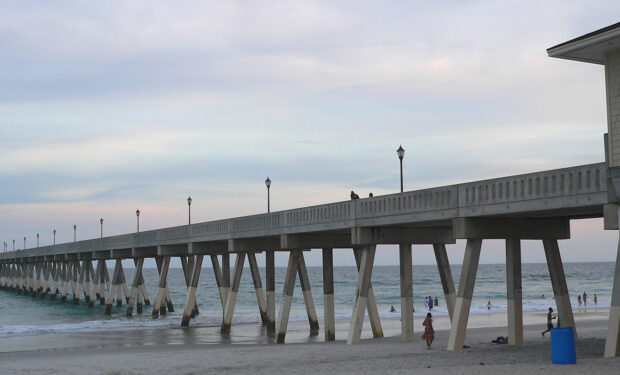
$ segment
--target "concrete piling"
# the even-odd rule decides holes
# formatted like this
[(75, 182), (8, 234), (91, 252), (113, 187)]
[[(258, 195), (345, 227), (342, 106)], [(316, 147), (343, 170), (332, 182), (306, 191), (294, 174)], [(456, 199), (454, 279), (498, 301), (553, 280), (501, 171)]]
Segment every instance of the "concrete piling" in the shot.
[(295, 283), (299, 260), (302, 254), (300, 250), (294, 250), (290, 252), (284, 284), (282, 297), (276, 328), (276, 343), (284, 343), (286, 334)]
[(333, 262), (333, 249), (329, 248), (324, 248), (322, 251), (323, 288), (324, 300), (324, 315), (325, 337), (325, 341), (335, 341), (335, 319), (334, 296)]
[(234, 272), (234, 276), (231, 290), (228, 294), (226, 302), (226, 307), (224, 311), (224, 315), (220, 331), (223, 334), (229, 334), (233, 316), (237, 296), (245, 259), (246, 253), (238, 253), (236, 258)]
[(413, 307), (413, 285), (412, 262), (412, 251), (411, 244), (399, 244), (400, 281), (401, 303), (401, 339), (404, 341), (412, 341), (413, 339), (414, 328)]
[(265, 252), (266, 270), (266, 280), (265, 284), (266, 292), (267, 318), (267, 335), (271, 338), (275, 337), (275, 324), (276, 320), (275, 307), (275, 252), (269, 250)]
[(203, 255), (197, 255), (195, 261), (193, 265), (192, 263), (193, 269), (189, 273), (191, 274), (191, 278), (186, 300), (185, 307), (181, 324), (182, 327), (188, 327), (190, 319), (192, 318), (196, 309), (197, 304), (196, 295), (198, 283), (202, 266), (203, 259)]
[(558, 311), (558, 319), (560, 319), (562, 327), (572, 327), (576, 340), (577, 336), (577, 331), (575, 326), (574, 319), (564, 272), (561, 257), (557, 240), (553, 239), (543, 239), (543, 246), (544, 248), (553, 289), (554, 293), (554, 297)]
[(365, 313), (369, 299), (369, 293), (371, 289), (371, 278), (375, 255), (376, 245), (369, 245), (357, 251), (359, 254), (358, 279), (355, 299), (347, 340), (347, 344), (358, 344), (360, 341), (364, 318)]
[(254, 253), (248, 253), (247, 255), (254, 286), (262, 324), (267, 325), (268, 324), (267, 309), (264, 293), (263, 291), (261, 279), (255, 255)]
[(519, 239), (506, 239), (506, 270), (507, 292), (507, 308), (509, 345), (523, 345), (523, 323), (522, 300), (522, 285), (521, 262), (521, 247)]
[[(378, 338), (383, 337), (383, 332), (377, 307), (373, 289), (371, 280), (369, 285), (366, 298), (366, 304), (369, 319), (374, 338)], [(356, 261), (358, 272), (360, 271), (360, 268), (362, 256), (362, 250), (358, 248), (354, 249), (354, 254)]]
[(299, 255), (298, 266), (298, 272), (303, 295), (307, 313), (310, 330), (310, 335), (318, 335), (319, 331), (319, 325), (314, 303), (307, 271), (303, 254), (303, 252)]
[(481, 239), (467, 239), (466, 246), (457, 296), (454, 311), (451, 328), (448, 341), (448, 350), (453, 351), (462, 349), (466, 334), (466, 330), (478, 266), (482, 241)]
[(444, 298), (451, 322), (453, 318), (454, 307), (456, 300), (456, 291), (448, 257), (447, 254), (445, 244), (433, 244), (433, 248), (444, 294)]

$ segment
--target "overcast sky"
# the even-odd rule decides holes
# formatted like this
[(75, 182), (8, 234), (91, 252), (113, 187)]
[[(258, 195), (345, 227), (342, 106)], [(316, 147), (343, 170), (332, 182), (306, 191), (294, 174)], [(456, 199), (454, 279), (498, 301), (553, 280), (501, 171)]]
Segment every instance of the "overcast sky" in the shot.
[[(50, 244), (55, 227), (58, 243), (73, 240), (72, 226), (77, 223), (79, 240), (99, 236), (99, 217), (103, 217), (106, 236), (134, 231), (136, 207), (141, 210), (141, 230), (184, 224), (187, 220), (187, 196), (191, 194), (193, 223), (266, 211), (265, 177), (272, 178), (272, 211), (343, 200), (352, 189), (362, 195), (392, 193), (399, 189), (398, 161), (395, 150), (401, 143), (406, 150), (404, 169), (406, 190), (603, 161), (602, 137), (606, 129), (604, 74), (602, 66), (548, 58), (545, 49), (618, 21), (620, 2), (516, 1), (367, 2), (363, 1), (159, 2), (45, 2), (1, 1), (0, 14), (0, 241), (35, 244), (35, 233), (41, 233), (41, 244)], [(560, 243), (564, 261), (615, 261), (617, 233), (602, 231), (602, 220), (586, 220), (571, 223), (573, 239)], [(482, 263), (503, 263), (505, 255), (501, 241), (483, 242)], [(541, 244), (526, 241), (523, 262), (545, 261)], [(429, 246), (414, 249), (414, 264), (427, 264), (435, 262)], [(388, 246), (377, 254), (377, 264), (397, 264), (397, 252)], [(451, 262), (461, 263), (464, 242), (448, 248)], [(354, 264), (350, 252), (338, 252), (335, 264)], [(308, 258), (309, 265), (320, 265), (320, 253), (314, 252)], [(287, 263), (283, 254), (276, 259), (279, 265)]]

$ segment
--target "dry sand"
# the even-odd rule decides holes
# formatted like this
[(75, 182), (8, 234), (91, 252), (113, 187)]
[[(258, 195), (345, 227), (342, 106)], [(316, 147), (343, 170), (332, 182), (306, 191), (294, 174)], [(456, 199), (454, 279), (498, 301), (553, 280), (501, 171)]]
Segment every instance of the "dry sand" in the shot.
[(269, 344), (260, 333), (260, 327), (253, 325), (233, 325), (232, 337), (223, 339), (217, 333), (217, 327), (199, 327), (187, 329), (164, 329), (160, 330), (41, 335), (12, 340), (0, 340), (0, 374), (257, 374), (495, 374), (553, 373), (562, 374), (620, 374), (620, 358), (602, 359), (607, 321), (607, 310), (590, 310), (589, 312), (577, 311), (575, 315), (579, 336), (577, 344), (577, 365), (551, 365), (549, 337), (541, 338), (540, 331), (545, 327), (545, 313), (525, 313), (525, 345), (521, 347), (490, 344), (491, 339), (505, 334), (505, 314), (487, 314), (471, 316), (469, 328), (466, 342), (471, 348), (455, 352), (446, 351), (448, 320), (439, 316), (436, 320), (436, 339), (432, 350), (427, 350), (421, 339), (421, 320), (416, 320), (416, 340), (407, 344), (400, 341), (398, 319), (382, 319), (386, 338), (370, 340), (369, 327), (366, 321), (363, 344), (352, 346), (345, 345), (347, 321), (339, 321), (337, 325), (337, 342), (326, 343), (320, 338), (307, 338), (307, 322), (291, 322), (286, 345)]

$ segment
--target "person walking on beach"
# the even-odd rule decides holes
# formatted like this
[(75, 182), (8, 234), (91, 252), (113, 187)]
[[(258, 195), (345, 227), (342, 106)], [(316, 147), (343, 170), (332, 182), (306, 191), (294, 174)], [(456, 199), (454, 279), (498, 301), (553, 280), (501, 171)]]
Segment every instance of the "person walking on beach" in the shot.
[(593, 299), (593, 300), (595, 304), (596, 305), (597, 305), (598, 299), (596, 294), (595, 292)]
[(540, 333), (544, 338), (545, 333), (550, 332), (553, 327), (553, 325), (552, 320), (555, 319), (555, 316), (553, 316), (553, 310), (550, 306), (547, 316), (547, 330), (546, 330)]
[(432, 317), (431, 313), (427, 313), (427, 315), (423, 323), (424, 328), (425, 326), (424, 334), (422, 335), (422, 339), (426, 341), (427, 345), (427, 349), (430, 349), (432, 343), (434, 339), (434, 330), (432, 324)]
[(587, 307), (587, 297), (588, 297), (586, 292), (584, 290), (583, 295), (583, 301), (584, 307)]
[(432, 297), (430, 295), (429, 297), (429, 311), (433, 309), (434, 302)]
[(582, 303), (582, 300), (581, 295), (578, 295), (577, 299), (578, 303), (578, 307), (581, 307)]
[(425, 306), (427, 309), (429, 305), (428, 298), (429, 297), (425, 297)]

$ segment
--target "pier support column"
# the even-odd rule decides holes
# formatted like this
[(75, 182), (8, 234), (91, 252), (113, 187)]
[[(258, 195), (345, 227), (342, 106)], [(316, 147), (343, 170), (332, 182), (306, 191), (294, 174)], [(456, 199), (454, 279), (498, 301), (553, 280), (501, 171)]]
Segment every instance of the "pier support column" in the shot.
[(448, 310), (450, 320), (452, 323), (455, 302), (456, 300), (456, 291), (448, 257), (447, 254), (445, 244), (433, 244), (434, 252), (443, 289), (445, 302)]
[(323, 277), (324, 307), (324, 315), (325, 337), (325, 341), (335, 341), (335, 319), (334, 296), (333, 262), (333, 249), (329, 248), (322, 249)]
[(99, 289), (100, 293), (100, 302), (101, 306), (106, 304), (105, 298), (106, 294), (106, 284), (108, 289), (110, 289), (110, 286), (108, 282), (109, 278), (107, 265), (105, 260), (98, 260), (101, 264), (100, 285)]
[(227, 296), (226, 306), (220, 332), (223, 334), (229, 334), (235, 307), (238, 291), (243, 269), (246, 254), (241, 252), (237, 254), (235, 263), (233, 283), (230, 291)]
[(89, 271), (92, 276), (92, 288), (90, 291), (90, 297), (88, 305), (89, 308), (93, 308), (95, 301), (100, 299), (99, 288), (100, 272), (101, 268), (101, 264), (99, 261), (97, 265), (96, 272), (93, 268), (92, 262), (89, 262), (89, 267), (90, 271)]
[(576, 340), (577, 334), (571, 305), (560, 253), (558, 243), (556, 239), (543, 239), (543, 243), (554, 294), (555, 301), (558, 311), (558, 318), (562, 327), (567, 328), (572, 326)]
[(61, 303), (66, 301), (68, 291), (69, 283), (69, 279), (71, 272), (71, 267), (72, 263), (70, 262), (63, 262), (62, 277), (63, 281), (62, 290), (63, 288), (62, 293), (60, 301)]
[(142, 275), (142, 271), (144, 260), (144, 258), (137, 258), (135, 261), (135, 270), (133, 279), (132, 284), (132, 288), (128, 303), (126, 309), (126, 316), (132, 316), (135, 302), (139, 297), (140, 276)]
[(303, 252), (302, 252), (299, 258), (298, 265), (298, 272), (299, 276), (305, 304), (310, 328), (310, 336), (318, 335), (319, 331), (319, 327), (318, 320), (311, 290), (311, 287), (305, 263)]
[(223, 313), (226, 308), (226, 304), (227, 294), (226, 287), (224, 282), (217, 255), (211, 255), (212, 266), (216, 281), (217, 286), (220, 297), (222, 308)]
[(457, 295), (447, 349), (451, 351), (462, 349), (465, 340), (467, 324), (469, 315), (479, 260), (482, 241), (481, 239), (468, 239), (467, 241)]
[(227, 301), (228, 295), (230, 291), (231, 287), (230, 264), (230, 253), (226, 253), (221, 255), (221, 270), (224, 292), (224, 300)]
[(523, 345), (523, 324), (522, 301), (522, 284), (521, 261), (521, 245), (519, 239), (506, 239), (506, 270), (507, 292), (507, 309), (509, 345)]
[[(190, 288), (191, 286), (195, 263), (197, 256), (192, 256), (184, 257), (180, 257), (183, 270), (187, 288)], [(195, 303), (191, 314), (191, 318), (194, 318), (199, 312), (197, 303)]]
[(412, 341), (414, 332), (413, 301), (413, 285), (412, 262), (412, 251), (411, 244), (399, 244), (400, 266), (400, 281), (401, 303), (401, 338), (403, 342)]
[(184, 312), (182, 319), (181, 326), (184, 327), (188, 327), (190, 319), (194, 316), (194, 314), (197, 304), (196, 296), (197, 288), (198, 283), (202, 266), (203, 259), (203, 255), (197, 255), (195, 261), (191, 262), (193, 266), (193, 269), (189, 270), (191, 275), (190, 285), (188, 289)]
[(125, 298), (125, 302), (128, 303), (130, 296), (129, 288), (128, 288), (126, 279), (123, 267), (122, 266), (122, 262), (121, 260), (120, 278), (119, 283), (121, 287), (122, 285), (122, 291)]
[(160, 267), (160, 275), (157, 292), (153, 306), (152, 314), (152, 318), (155, 319), (159, 318), (160, 313), (165, 314), (161, 311), (166, 308), (164, 303), (166, 296), (166, 282), (167, 276), (170, 260), (170, 256), (165, 256), (159, 259)]
[[(145, 301), (144, 302), (145, 307), (146, 306), (150, 305), (150, 298), (146, 286), (143, 275), (142, 273), (140, 276), (140, 290), (141, 300)], [(137, 313), (142, 313), (142, 307), (140, 301), (138, 301), (137, 308)]]
[(294, 289), (299, 260), (302, 253), (300, 250), (292, 250), (290, 253), (284, 284), (282, 298), (280, 306), (276, 328), (276, 343), (284, 343), (286, 334), (290, 311)]
[[(367, 306), (368, 318), (369, 319), (374, 338), (378, 338), (384, 336), (376, 302), (372, 285), (372, 282), (370, 282), (368, 292), (366, 306)], [(360, 271), (361, 255), (361, 249), (354, 249), (354, 253), (356, 260), (358, 271)]]
[(92, 262), (90, 261), (85, 261), (84, 264), (83, 268), (84, 276), (83, 291), (84, 291), (85, 300), (89, 305), (92, 292), (91, 283), (91, 279), (92, 275), (91, 272), (92, 266)]
[(53, 282), (52, 291), (50, 296), (50, 300), (54, 300), (60, 291), (59, 290), (59, 284), (58, 282), (60, 278), (62, 265), (58, 262), (54, 262), (53, 265), (52, 271), (53, 275)]
[(107, 301), (105, 313), (110, 316), (112, 310), (112, 306), (117, 286), (117, 282), (119, 277), (120, 269), (120, 259), (116, 259), (115, 266), (112, 279), (112, 285), (109, 289), (108, 293), (108, 299)]
[(79, 303), (80, 296), (82, 292), (83, 288), (84, 276), (85, 261), (82, 261), (81, 265), (80, 266), (80, 262), (76, 262), (76, 265), (74, 273), (77, 278), (76, 286), (76, 290), (74, 292), (74, 305), (78, 305)]
[(247, 255), (256, 295), (262, 324), (266, 326), (268, 322), (267, 313), (267, 308), (260, 275), (255, 255), (254, 253), (248, 253)]
[(275, 251), (265, 251), (266, 271), (266, 288), (267, 320), (267, 331), (268, 337), (272, 338), (275, 337), (275, 324), (276, 320), (275, 307)]
[(369, 301), (369, 295), (371, 288), (371, 278), (376, 248), (376, 245), (370, 245), (361, 249), (358, 265), (358, 277), (355, 301), (350, 324), (347, 341), (348, 345), (360, 343), (361, 332), (363, 325), (365, 312)]
[(614, 278), (608, 325), (604, 355), (606, 357), (615, 357), (620, 356), (620, 240), (619, 238)]

